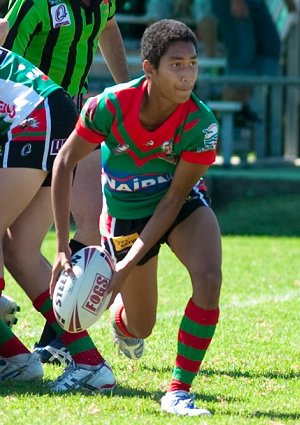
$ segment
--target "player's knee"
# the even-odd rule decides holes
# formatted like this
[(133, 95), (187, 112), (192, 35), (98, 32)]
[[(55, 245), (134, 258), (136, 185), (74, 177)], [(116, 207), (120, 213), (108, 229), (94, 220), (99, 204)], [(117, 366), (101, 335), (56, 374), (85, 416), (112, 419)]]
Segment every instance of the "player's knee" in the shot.
[(99, 213), (95, 211), (94, 215), (89, 213), (85, 215), (83, 214), (73, 214), (75, 224), (76, 228), (76, 232), (73, 238), (87, 245), (100, 244), (99, 220)]
[(5, 265), (8, 270), (10, 270), (16, 262), (16, 261), (18, 259), (19, 253), (22, 259), (22, 251), (21, 247), (20, 247), (11, 240), (5, 237), (4, 236), (3, 243), (3, 256)]
[(192, 282), (193, 280), (194, 291), (205, 292), (209, 298), (214, 298), (219, 296), (221, 286), (222, 278), (222, 273), (220, 267), (211, 266), (207, 266), (207, 267), (195, 270), (196, 271), (191, 272)]
[(154, 324), (151, 323), (147, 324), (142, 324), (142, 323), (135, 326), (130, 329), (131, 333), (137, 338), (140, 338), (145, 339), (151, 335), (153, 330)]
[(28, 246), (22, 241), (17, 238), (12, 238), (5, 237), (3, 241), (3, 252), (4, 262), (6, 267), (10, 272), (17, 269), (23, 269), (26, 265), (31, 264), (35, 256), (35, 253), (39, 254), (39, 247), (34, 248), (33, 246)]

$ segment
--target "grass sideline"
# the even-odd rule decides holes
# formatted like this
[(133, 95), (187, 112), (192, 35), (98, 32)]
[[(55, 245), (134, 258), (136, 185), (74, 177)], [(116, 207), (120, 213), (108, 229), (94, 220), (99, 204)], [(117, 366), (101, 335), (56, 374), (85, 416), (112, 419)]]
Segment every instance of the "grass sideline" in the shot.
[[(194, 382), (193, 389), (198, 404), (213, 411), (213, 417), (182, 418), (160, 413), (159, 401), (165, 390), (170, 377), (176, 349), (176, 337), (179, 321), (190, 293), (190, 286), (186, 272), (166, 247), (162, 249), (159, 266), (159, 300), (157, 324), (152, 335), (147, 342), (147, 350), (142, 360), (133, 363), (118, 355), (111, 342), (109, 321), (107, 313), (90, 329), (90, 333), (106, 358), (112, 364), (118, 383), (113, 395), (94, 395), (76, 394), (54, 395), (47, 392), (47, 383), (56, 378), (63, 368), (45, 365), (44, 383), (30, 383), (0, 384), (0, 425), (48, 425), (53, 424), (84, 425), (147, 424), (151, 425), (172, 424), (223, 425), (299, 425), (300, 421), (299, 308), (300, 283), (299, 260), (300, 238), (253, 236), (223, 236), (223, 288), (221, 300), (221, 317), (214, 339), (204, 361), (201, 372)], [(22, 307), (15, 331), (30, 348), (39, 337), (44, 321), (33, 309), (29, 300), (7, 274), (7, 294), (15, 297)], [(54, 235), (50, 231), (42, 248), (51, 261), (54, 255)]]

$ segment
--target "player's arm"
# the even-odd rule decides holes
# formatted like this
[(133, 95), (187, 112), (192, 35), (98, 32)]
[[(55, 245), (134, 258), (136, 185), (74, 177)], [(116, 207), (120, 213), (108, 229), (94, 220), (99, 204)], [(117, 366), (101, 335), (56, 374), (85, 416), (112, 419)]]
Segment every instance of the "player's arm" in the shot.
[(132, 246), (125, 258), (116, 265), (116, 273), (114, 273), (111, 288), (115, 293), (119, 292), (121, 286), (130, 272), (148, 251), (165, 233), (174, 221), (181, 209), (187, 197), (196, 183), (205, 173), (210, 166), (206, 165), (191, 163), (181, 159), (177, 167), (171, 184), (169, 189), (157, 206), (152, 216), (138, 238)]
[(100, 50), (111, 73), (116, 83), (125, 82), (129, 80), (129, 72), (126, 58), (126, 54), (122, 37), (117, 23), (115, 17), (108, 20), (105, 26), (99, 37), (98, 42)]
[(70, 261), (69, 237), (70, 207), (70, 193), (74, 170), (77, 163), (95, 149), (95, 144), (88, 142), (78, 135), (75, 129), (60, 150), (54, 162), (52, 173), (52, 183), (51, 188), (52, 206), (56, 231), (57, 245), (57, 255), (53, 266), (50, 284), (50, 293), (53, 294), (54, 288), (59, 274), (62, 269), (71, 274), (72, 272)]
[(7, 20), (3, 18), (2, 20), (0, 17), (0, 45), (2, 46), (5, 41), (6, 38), (9, 30), (9, 25)]

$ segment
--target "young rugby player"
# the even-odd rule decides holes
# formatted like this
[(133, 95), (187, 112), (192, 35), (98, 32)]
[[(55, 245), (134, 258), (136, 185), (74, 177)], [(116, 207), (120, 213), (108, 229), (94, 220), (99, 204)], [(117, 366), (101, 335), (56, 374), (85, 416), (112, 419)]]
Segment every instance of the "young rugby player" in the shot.
[(162, 20), (153, 24), (145, 30), (141, 43), (144, 77), (106, 89), (103, 93), (89, 99), (85, 105), (75, 128), (55, 160), (53, 171), (52, 200), (57, 234), (57, 254), (54, 264), (50, 286), (52, 292), (61, 269), (71, 273), (70, 253), (68, 244), (69, 224), (69, 210), (68, 199), (70, 179), (77, 162), (90, 153), (101, 142), (102, 155), (104, 202), (101, 218), (101, 231), (104, 243), (117, 263), (112, 282), (114, 294), (118, 294), (111, 308), (115, 338), (123, 352), (129, 357), (135, 359), (143, 355), (144, 339), (150, 335), (156, 320), (157, 298), (157, 271), (158, 255), (161, 243), (167, 243), (178, 259), (188, 271), (192, 290), (183, 315), (178, 334), (178, 350), (173, 373), (166, 395), (161, 400), (161, 410), (175, 414), (192, 416), (210, 413), (205, 409), (196, 408), (190, 390), (215, 331), (219, 315), (219, 299), (221, 284), (221, 244), (219, 226), (212, 210), (202, 177), (215, 160), (218, 135), (218, 124), (211, 110), (194, 95), (193, 89), (197, 79), (197, 40), (194, 33), (183, 23), (173, 20)]
[[(81, 110), (82, 95), (86, 90), (88, 74), (98, 45), (116, 83), (128, 81), (129, 77), (123, 41), (115, 18), (116, 0), (15, 0), (10, 2), (8, 12), (0, 27), (0, 41), (5, 39), (4, 47), (15, 52), (24, 57), (39, 68), (55, 82), (61, 86), (73, 97), (77, 98), (78, 109)], [(94, 192), (102, 193), (100, 182), (96, 177), (100, 172), (100, 151), (96, 150), (78, 165), (72, 188), (71, 209), (76, 226), (76, 232), (70, 244), (73, 253), (85, 245), (99, 244), (98, 218), (101, 211), (102, 201), (101, 197), (94, 198)], [(7, 235), (5, 245), (5, 262), (7, 268), (21, 286), (30, 284), (34, 285), (41, 276), (48, 282), (50, 278), (51, 271), (47, 263), (40, 253), (40, 246), (52, 221), (51, 208), (44, 211), (43, 220), (40, 219), (40, 212), (33, 209), (26, 219), (27, 224), (30, 219), (36, 231), (24, 234), (18, 230), (18, 240), (14, 234), (14, 227), (11, 228), (11, 233)], [(66, 351), (50, 326), (46, 325), (35, 350), (40, 356), (43, 362), (58, 362), (63, 358)], [(49, 192), (49, 181), (43, 183), (42, 191)], [(31, 251), (24, 249), (30, 239)]]
[[(50, 192), (41, 192), (42, 183), (51, 176), (53, 161), (59, 150), (74, 127), (78, 115), (74, 103), (69, 95), (37, 68), (25, 59), (6, 49), (0, 47), (0, 179), (1, 183), (0, 200), (1, 209), (0, 218), (0, 237), (2, 241), (7, 230), (14, 226), (16, 239), (19, 232), (32, 233), (35, 229), (28, 218), (32, 203), (39, 212), (37, 219), (43, 221), (43, 213), (51, 205)], [(65, 374), (52, 384), (53, 391), (61, 392), (69, 390), (86, 388), (100, 391), (113, 388), (115, 384), (114, 376), (110, 368), (96, 348), (87, 332), (72, 334), (63, 331), (55, 320), (47, 282), (42, 278), (22, 287), (32, 301), (35, 308), (44, 316), (70, 352), (72, 373), (68, 373), (69, 382), (65, 381)], [(31, 379), (42, 376), (42, 368), (39, 360), (19, 340), (4, 321), (0, 319), (0, 381)], [(0, 296), (5, 286), (4, 275), (3, 247), (0, 243)], [(29, 242), (23, 249), (31, 252), (31, 246)]]

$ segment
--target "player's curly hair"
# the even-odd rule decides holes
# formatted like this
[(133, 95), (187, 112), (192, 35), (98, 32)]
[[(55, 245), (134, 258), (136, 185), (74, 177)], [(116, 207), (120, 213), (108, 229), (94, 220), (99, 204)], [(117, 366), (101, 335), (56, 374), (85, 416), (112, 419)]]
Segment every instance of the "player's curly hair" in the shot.
[(141, 56), (142, 60), (146, 59), (157, 69), (159, 65), (160, 58), (166, 51), (169, 46), (172, 42), (180, 41), (193, 42), (197, 53), (198, 51), (198, 47), (196, 35), (187, 25), (179, 21), (171, 19), (162, 19), (150, 25), (144, 32), (141, 42)]

